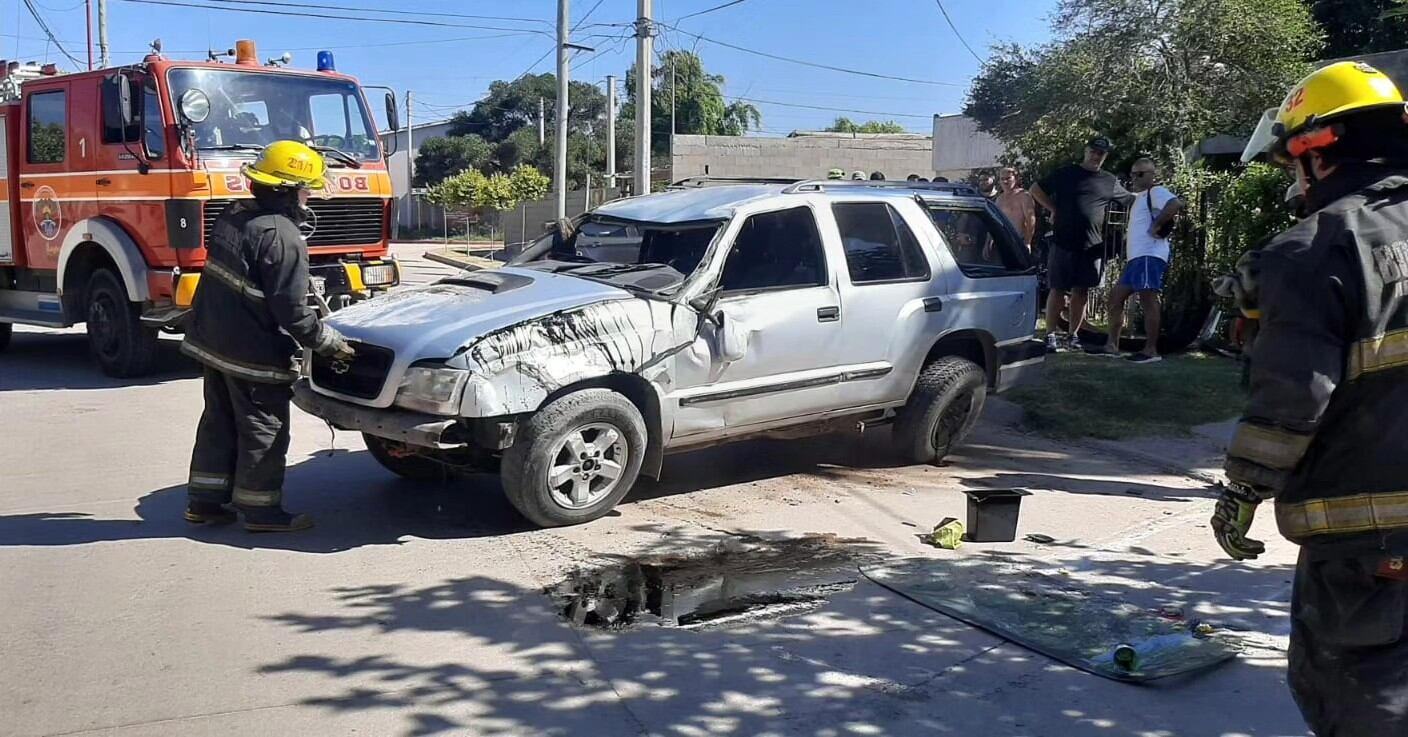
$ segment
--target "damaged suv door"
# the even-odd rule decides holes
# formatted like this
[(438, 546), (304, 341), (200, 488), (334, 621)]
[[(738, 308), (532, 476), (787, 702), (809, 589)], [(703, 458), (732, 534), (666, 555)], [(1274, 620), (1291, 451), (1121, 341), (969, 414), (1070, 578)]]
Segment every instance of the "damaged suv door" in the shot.
[(709, 329), (676, 359), (675, 388), (668, 400), (677, 407), (671, 438), (677, 442), (696, 442), (734, 434), (746, 434), (780, 422), (788, 423), (835, 408), (838, 394), (833, 374), (839, 362), (842, 340), (840, 301), (812, 208), (803, 205), (745, 217), (734, 231), (726, 256), (707, 271), (708, 293), (715, 294)]

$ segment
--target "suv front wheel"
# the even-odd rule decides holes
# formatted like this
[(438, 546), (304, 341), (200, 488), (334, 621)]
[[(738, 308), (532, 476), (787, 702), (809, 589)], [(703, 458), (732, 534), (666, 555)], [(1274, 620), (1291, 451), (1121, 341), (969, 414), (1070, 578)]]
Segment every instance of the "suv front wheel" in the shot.
[(516, 443), (505, 452), (501, 466), (501, 478), (507, 498), (520, 513), (538, 526), (551, 527), (584, 523), (605, 515), (625, 496), (637, 479), (646, 447), (645, 422), (636, 407), (622, 395), (606, 389), (585, 389), (553, 400), (521, 425)]
[(927, 363), (921, 371), (908, 401), (898, 412), (894, 428), (896, 447), (903, 456), (916, 463), (938, 463), (962, 441), (978, 420), (986, 397), (987, 381), (984, 369), (968, 360), (954, 356), (946, 356)]

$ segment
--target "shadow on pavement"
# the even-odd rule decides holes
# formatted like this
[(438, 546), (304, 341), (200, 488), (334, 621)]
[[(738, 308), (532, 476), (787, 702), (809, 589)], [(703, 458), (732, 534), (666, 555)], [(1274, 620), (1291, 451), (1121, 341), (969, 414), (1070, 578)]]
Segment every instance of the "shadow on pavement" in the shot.
[[(766, 735), (805, 737), (945, 735), (1159, 735), (1166, 737), (1232, 733), (1261, 736), (1306, 734), (1283, 683), (1281, 653), (1253, 649), (1233, 664), (1175, 682), (1139, 687), (1099, 679), (1012, 645), (864, 582), (812, 614), (724, 629), (643, 628), (625, 631), (575, 630), (564, 624), (543, 594), (488, 577), (470, 576), (418, 588), (392, 583), (328, 590), (331, 613), (283, 612), (268, 618), (310, 638), (290, 641), (289, 652), (257, 669), (265, 677), (295, 674), (299, 684), (321, 684), (321, 692), (299, 704), (342, 715), (390, 709), (404, 714), (404, 734), (547, 735)], [(1291, 576), (1289, 566), (1202, 566), (1174, 561), (1091, 557), (1080, 565), (1082, 573), (1100, 579), (1099, 591), (1150, 606), (1173, 605), (1230, 611), (1271, 621), (1285, 617), (1286, 601), (1261, 596)], [(327, 631), (360, 631), (372, 635), (395, 633), (448, 633), (461, 638), (467, 657), (446, 657), (438, 662), (406, 662), (393, 653), (347, 658), (319, 647)], [(690, 533), (647, 524), (636, 529), (664, 534), (663, 548), (674, 549)], [(1177, 589), (1151, 582), (1179, 580)], [(750, 531), (764, 538), (777, 531)]]
[(157, 385), (176, 380), (199, 377), (200, 366), (179, 353), (180, 340), (165, 338), (159, 341), (159, 356), (151, 375), (123, 379), (106, 376), (90, 356), (86, 335), (72, 332), (52, 333), (18, 331), (13, 334), (11, 344), (0, 356), (0, 391), (29, 391), (59, 389), (106, 389), (133, 386)]

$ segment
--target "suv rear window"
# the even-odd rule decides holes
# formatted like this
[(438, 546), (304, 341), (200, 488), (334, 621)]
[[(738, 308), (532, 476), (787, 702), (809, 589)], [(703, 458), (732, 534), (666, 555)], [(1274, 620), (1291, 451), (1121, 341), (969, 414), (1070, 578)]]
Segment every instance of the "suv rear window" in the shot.
[(885, 202), (835, 203), (832, 208), (840, 234), (852, 283), (859, 284), (906, 280), (927, 280), (930, 274), (927, 260), (915, 237), (898, 212)]
[(965, 207), (950, 205), (930, 205), (928, 209), (931, 217), (962, 272), (967, 276), (976, 278), (1002, 276), (1028, 272), (1032, 266), (1032, 257), (1017, 235), (991, 212), (979, 206)]

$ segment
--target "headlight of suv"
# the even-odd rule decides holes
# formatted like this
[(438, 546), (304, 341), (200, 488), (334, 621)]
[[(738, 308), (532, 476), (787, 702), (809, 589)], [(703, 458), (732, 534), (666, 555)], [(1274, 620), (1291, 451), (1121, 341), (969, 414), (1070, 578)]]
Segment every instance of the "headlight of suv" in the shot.
[(412, 366), (406, 372), (401, 382), (394, 404), (407, 409), (441, 415), (458, 415), (463, 390), (469, 375), (467, 371), (444, 367)]

